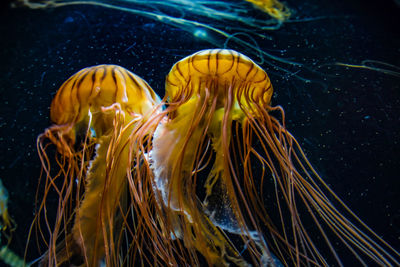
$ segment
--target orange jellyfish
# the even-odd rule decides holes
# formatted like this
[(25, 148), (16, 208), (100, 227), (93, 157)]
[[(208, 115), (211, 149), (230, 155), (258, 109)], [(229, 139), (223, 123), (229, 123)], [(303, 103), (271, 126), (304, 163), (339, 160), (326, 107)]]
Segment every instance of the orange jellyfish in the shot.
[[(154, 191), (160, 212), (159, 223), (165, 234), (174, 240), (175, 251), (185, 251), (185, 264), (197, 265), (205, 259), (209, 265), (224, 266), (231, 264), (242, 266), (254, 265), (273, 266), (282, 264), (286, 266), (328, 266), (333, 263), (343, 265), (340, 249), (347, 249), (346, 256), (353, 255), (355, 260), (365, 265), (371, 261), (381, 265), (399, 264), (399, 254), (357, 218), (330, 189), (313, 169), (296, 140), (285, 127), (284, 110), (279, 106), (271, 107), (271, 99), (273, 88), (266, 72), (246, 56), (232, 50), (213, 49), (198, 52), (181, 60), (174, 65), (166, 79), (166, 109), (153, 119), (160, 122), (153, 135), (151, 151), (149, 157), (154, 182)], [(340, 205), (342, 212), (335, 208), (334, 202)], [(343, 215), (344, 211), (348, 213), (352, 221)]]
[[(158, 110), (160, 99), (144, 80), (124, 68), (114, 65), (100, 65), (81, 70), (68, 79), (60, 88), (52, 101), (50, 113), (51, 119), (55, 124), (38, 137), (37, 144), (45, 178), (43, 192), (44, 196), (40, 203), (34, 223), (38, 235), (44, 240), (48, 249), (41, 261), (41, 265), (58, 266), (63, 264), (91, 266), (98, 266), (101, 260), (108, 266), (116, 266), (120, 260), (119, 249), (124, 238), (122, 229), (126, 229), (126, 213), (129, 213), (129, 203), (127, 195), (128, 182), (127, 177), (135, 163), (131, 156), (136, 146), (130, 137), (138, 128), (138, 121), (144, 121)], [(55, 220), (47, 215), (49, 204), (47, 200), (55, 192), (58, 199), (58, 207)], [(54, 167), (48, 155), (51, 143), (57, 146), (55, 161), (59, 167)], [(46, 225), (47, 232), (43, 229), (42, 225)]]

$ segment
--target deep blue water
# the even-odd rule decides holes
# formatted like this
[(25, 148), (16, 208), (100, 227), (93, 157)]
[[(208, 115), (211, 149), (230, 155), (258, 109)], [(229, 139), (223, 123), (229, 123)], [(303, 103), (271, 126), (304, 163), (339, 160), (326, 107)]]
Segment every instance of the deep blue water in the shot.
[[(371, 70), (333, 66), (334, 61), (358, 65), (364, 60), (376, 60), (400, 67), (400, 8), (392, 1), (382, 1), (381, 5), (372, 1), (336, 1), (322, 0), (286, 1), (295, 12), (293, 17), (300, 21), (285, 24), (278, 30), (268, 32), (268, 39), (256, 40), (261, 48), (276, 56), (303, 63), (307, 67), (297, 68), (289, 64), (276, 63), (281, 67), (297, 73), (299, 77), (310, 79), (309, 83), (265, 63), (261, 65), (269, 74), (275, 91), (272, 104), (283, 106), (286, 112), (287, 127), (301, 143), (312, 163), (324, 179), (352, 210), (376, 232), (398, 250), (400, 249), (400, 77)], [(88, 66), (111, 63), (124, 66), (145, 79), (159, 95), (163, 96), (165, 75), (176, 61), (198, 50), (216, 47), (208, 42), (195, 37), (190, 33), (153, 20), (99, 7), (75, 6), (45, 10), (33, 10), (25, 8), (10, 8), (3, 3), (0, 27), (0, 178), (9, 192), (9, 212), (18, 224), (10, 248), (22, 256), (29, 226), (33, 218), (36, 186), (40, 171), (40, 164), (36, 150), (36, 136), (51, 124), (49, 117), (49, 108), (52, 98), (61, 84), (76, 71)], [(28, 260), (39, 256), (35, 251), (29, 251)]]

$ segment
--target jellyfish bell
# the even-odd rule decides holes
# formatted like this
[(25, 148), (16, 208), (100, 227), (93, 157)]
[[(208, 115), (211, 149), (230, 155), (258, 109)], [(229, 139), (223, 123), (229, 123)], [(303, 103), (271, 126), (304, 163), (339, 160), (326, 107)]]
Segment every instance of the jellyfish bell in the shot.
[(172, 103), (182, 97), (196, 97), (197, 94), (200, 97), (206, 93), (203, 86), (211, 90), (216, 89), (213, 93), (219, 102), (217, 105), (221, 106), (231, 90), (232, 92), (232, 102), (237, 106), (232, 106), (235, 111), (241, 110), (239, 105), (244, 105), (250, 107), (255, 111), (256, 109), (255, 105), (265, 108), (270, 105), (273, 90), (268, 75), (256, 64), (249, 58), (232, 50), (223, 49), (219, 50), (205, 50), (198, 52), (191, 56), (181, 60), (174, 65), (167, 77), (166, 84), (166, 93)]
[[(163, 210), (162, 227), (172, 235), (183, 240), (185, 247), (192, 249), (190, 256), (197, 262), (196, 251), (200, 252), (210, 265), (228, 265), (232, 263), (241, 266), (249, 264), (260, 265), (329, 265), (330, 260), (342, 265), (341, 257), (331, 239), (341, 243), (356, 260), (364, 264), (370, 260), (378, 264), (398, 264), (397, 259), (390, 254), (400, 255), (372, 231), (340, 200), (315, 171), (296, 140), (285, 127), (285, 118), (283, 108), (270, 106), (272, 87), (267, 74), (249, 58), (233, 50), (211, 49), (198, 52), (179, 61), (173, 66), (166, 79), (166, 90), (167, 108), (163, 111), (167, 116), (158, 126), (154, 133), (150, 158), (158, 204)], [(268, 184), (272, 189), (272, 203), (265, 203), (263, 192)], [(333, 205), (334, 200), (356, 223), (352, 222)], [(233, 242), (229, 237), (233, 234), (239, 237), (240, 242)], [(309, 229), (308, 224), (314, 225), (318, 234)], [(281, 119), (275, 117), (277, 112)]]
[(148, 114), (159, 100), (147, 83), (136, 75), (119, 66), (111, 65), (100, 65), (83, 69), (75, 74), (62, 85), (51, 103), (50, 116), (51, 120), (57, 125), (57, 129), (64, 129), (64, 135), (71, 144), (75, 142), (76, 131), (82, 127), (82, 125), (87, 126), (89, 119), (93, 120), (90, 126), (96, 135), (100, 136), (108, 134), (112, 129), (114, 115), (112, 110), (104, 110), (105, 107), (110, 107), (114, 104), (118, 105), (118, 109), (124, 112), (125, 121), (131, 121), (136, 114)]
[[(42, 265), (77, 264), (71, 261), (75, 256), (78, 260), (78, 265), (95, 266), (106, 256), (105, 262), (112, 265), (117, 258), (118, 252), (115, 248), (115, 231), (122, 227), (117, 219), (117, 211), (125, 208), (120, 200), (127, 187), (126, 177), (133, 163), (130, 156), (135, 146), (131, 136), (137, 129), (139, 121), (143, 122), (152, 114), (159, 112), (160, 99), (146, 82), (138, 76), (119, 66), (113, 65), (100, 65), (83, 69), (72, 76), (61, 86), (51, 104), (50, 117), (55, 124), (38, 137), (39, 154), (46, 177), (43, 199), (38, 209), (34, 224), (43, 236), (41, 215), (45, 217), (49, 235), (48, 250), (42, 261)], [(46, 198), (49, 190), (55, 190), (59, 198), (59, 204), (54, 227), (49, 226), (46, 217)], [(57, 174), (53, 174), (51, 164), (46, 152), (49, 142), (56, 145), (60, 158), (56, 160), (59, 170)], [(79, 147), (76, 143), (77, 135), (84, 133)], [(62, 177), (61, 185), (56, 182)]]

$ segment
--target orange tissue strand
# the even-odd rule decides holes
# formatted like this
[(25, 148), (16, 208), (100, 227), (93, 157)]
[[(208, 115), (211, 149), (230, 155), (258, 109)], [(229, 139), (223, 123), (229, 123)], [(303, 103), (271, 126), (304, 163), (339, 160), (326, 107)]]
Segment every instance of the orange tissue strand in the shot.
[(283, 22), (289, 19), (291, 15), (291, 12), (289, 8), (282, 3), (277, 0), (244, 0), (251, 3), (258, 8), (263, 11), (267, 13), (272, 17), (278, 20), (279, 21)]
[[(132, 133), (138, 129), (139, 121), (144, 121), (153, 113), (157, 112), (160, 99), (144, 80), (122, 67), (114, 65), (100, 65), (81, 70), (69, 78), (59, 89), (51, 104), (50, 117), (55, 124), (38, 137), (37, 144), (42, 166), (43, 188), (40, 192), (44, 197), (38, 200), (38, 209), (33, 225), (38, 237), (43, 239), (48, 248), (41, 262), (41, 266), (58, 266), (68, 264), (87, 266), (98, 266), (102, 260), (109, 266), (114, 266), (120, 261), (118, 249), (123, 238), (122, 229), (126, 229), (126, 215), (129, 211), (127, 199), (127, 175), (136, 163), (131, 155), (134, 154), (136, 144), (131, 138)], [(59, 199), (55, 220), (47, 217), (46, 211), (50, 208), (47, 199), (51, 193)], [(50, 145), (56, 145), (55, 159), (51, 159), (48, 154)]]

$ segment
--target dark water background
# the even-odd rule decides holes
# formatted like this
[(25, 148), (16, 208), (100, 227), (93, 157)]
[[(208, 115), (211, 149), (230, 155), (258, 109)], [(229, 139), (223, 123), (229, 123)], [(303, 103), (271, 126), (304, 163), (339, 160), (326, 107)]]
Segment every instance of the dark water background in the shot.
[[(269, 39), (259, 42), (260, 47), (274, 55), (303, 63), (315, 70), (299, 69), (299, 76), (311, 78), (312, 82), (308, 83), (277, 70), (266, 64), (262, 65), (269, 74), (275, 91), (272, 103), (282, 105), (286, 112), (287, 126), (302, 145), (312, 163), (324, 179), (352, 210), (383, 238), (399, 251), (400, 244), (400, 78), (375, 71), (325, 65), (337, 62), (358, 64), (367, 59), (376, 60), (400, 66), (400, 8), (392, 1), (344, 1), (318, 0), (296, 1), (286, 1), (295, 12), (293, 18), (301, 19), (323, 17), (319, 19), (286, 24), (278, 30), (268, 32)], [(70, 76), (84, 67), (107, 63), (117, 64), (127, 68), (145, 79), (159, 95), (163, 97), (165, 76), (176, 61), (199, 50), (215, 47), (185, 31), (148, 19), (113, 10), (107, 10), (98, 7), (76, 6), (46, 10), (32, 10), (25, 8), (10, 9), (6, 1), (2, 5), (0, 25), (0, 177), (9, 192), (9, 212), (18, 225), (10, 247), (19, 254), (23, 254), (29, 226), (33, 218), (35, 190), (40, 171), (40, 164), (36, 150), (36, 136), (51, 124), (49, 117), (49, 108), (52, 98), (61, 84)], [(38, 257), (37, 251), (31, 250), (28, 255), (28, 261)], [(285, 65), (287, 69), (297, 71), (293, 66)]]

